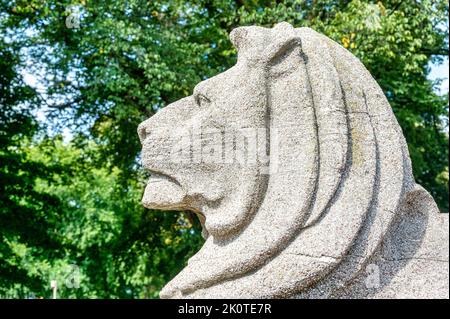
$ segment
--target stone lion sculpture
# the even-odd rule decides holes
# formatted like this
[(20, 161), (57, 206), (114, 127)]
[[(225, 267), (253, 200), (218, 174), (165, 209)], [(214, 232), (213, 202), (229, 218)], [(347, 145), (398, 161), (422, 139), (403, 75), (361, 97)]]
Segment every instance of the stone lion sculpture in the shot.
[(198, 214), (206, 241), (200, 251), (191, 258), (185, 268), (162, 289), (160, 296), (164, 298), (357, 298), (448, 297), (448, 214), (440, 214), (432, 197), (414, 181), (406, 142), (390, 106), (381, 89), (360, 61), (340, 45), (309, 28), (293, 28), (289, 23), (280, 23), (270, 29), (256, 26), (240, 27), (231, 31), (230, 38), (239, 53), (236, 65), (226, 71), (198, 84), (192, 95), (167, 106), (139, 126), (138, 131), (143, 146), (142, 163), (152, 174), (145, 191), (142, 204), (148, 208), (166, 210), (189, 210)]

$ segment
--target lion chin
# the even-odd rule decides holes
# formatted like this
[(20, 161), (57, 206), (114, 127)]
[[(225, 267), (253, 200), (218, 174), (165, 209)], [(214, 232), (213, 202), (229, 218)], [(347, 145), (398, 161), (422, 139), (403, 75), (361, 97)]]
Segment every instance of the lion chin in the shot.
[[(198, 84), (193, 94), (166, 107), (140, 125), (138, 131), (143, 147), (142, 158), (144, 167), (153, 172), (141, 201), (146, 207), (165, 210), (191, 210), (199, 216), (206, 240), (200, 251), (190, 259), (187, 266), (163, 288), (160, 294), (161, 298), (322, 298), (448, 297), (448, 217), (439, 214), (433, 198), (414, 181), (407, 146), (400, 127), (382, 90), (359, 60), (340, 45), (309, 28), (294, 28), (286, 22), (270, 28), (253, 26), (236, 28), (229, 36), (238, 53), (237, 64), (230, 69)], [(444, 269), (431, 260), (447, 260)], [(423, 278), (419, 285), (413, 278)], [(438, 242), (447, 247), (436, 247)]]

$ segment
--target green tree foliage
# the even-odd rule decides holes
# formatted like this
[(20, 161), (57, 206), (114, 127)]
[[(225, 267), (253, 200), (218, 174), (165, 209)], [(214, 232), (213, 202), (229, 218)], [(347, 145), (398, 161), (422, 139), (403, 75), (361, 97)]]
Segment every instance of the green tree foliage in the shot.
[[(182, 267), (186, 260), (201, 244), (198, 223), (191, 222), (188, 215), (154, 212), (142, 208), (139, 203), (145, 178), (137, 163), (140, 147), (136, 132), (137, 125), (162, 107), (190, 93), (195, 84), (222, 71), (235, 63), (236, 53), (228, 38), (228, 33), (237, 26), (254, 24), (269, 26), (284, 20), (298, 27), (307, 26), (325, 34), (341, 44), (362, 60), (383, 89), (391, 104), (407, 139), (416, 180), (432, 193), (442, 210), (448, 211), (448, 96), (436, 94), (436, 83), (427, 79), (430, 62), (439, 63), (448, 53), (448, 2), (441, 0), (390, 0), (386, 1), (338, 0), (200, 0), (130, 1), (0, 0), (1, 68), (1, 121), (9, 124), (1, 128), (2, 151), (0, 164), (2, 184), (2, 217), (0, 227), (7, 227), (4, 220), (14, 223), (25, 205), (30, 215), (37, 216), (34, 232), (50, 237), (47, 241), (36, 242), (31, 238), (20, 236), (24, 229), (10, 227), (1, 238), (8, 236), (9, 244), (0, 247), (0, 281), (5, 280), (43, 294), (50, 276), (63, 276), (65, 267), (71, 264), (79, 265), (83, 284), (78, 291), (64, 290), (67, 297), (155, 297), (159, 288)], [(69, 145), (56, 138), (32, 139), (35, 129), (31, 115), (24, 111), (32, 104), (45, 109), (52, 128), (70, 127), (75, 137)], [(45, 90), (36, 96), (34, 91), (20, 83), (19, 67), (33, 73)], [(30, 258), (28, 267), (3, 269), (18, 252), (11, 252), (11, 243), (16, 243), (24, 258)], [(73, 27), (71, 18), (79, 19), (79, 28)], [(28, 190), (27, 196), (17, 195), (23, 190)], [(19, 281), (32, 276), (36, 281)], [(2, 158), (14, 159), (14, 165)], [(28, 136), (28, 143), (23, 141), (22, 135)]]
[[(58, 199), (48, 194), (37, 191), (34, 187), (35, 181), (39, 178), (46, 179), (47, 171), (57, 171), (57, 167), (54, 167), (28, 159), (22, 147), (24, 141), (33, 136), (38, 127), (30, 112), (36, 104), (36, 95), (34, 90), (23, 83), (16, 67), (20, 62), (17, 48), (0, 38), (0, 146), (0, 292), (0, 296), (5, 295), (21, 297), (28, 293), (30, 289), (39, 289), (44, 284), (38, 268), (33, 267), (39, 264), (43, 264), (57, 256), (56, 249), (61, 245), (51, 234), (51, 230), (54, 226), (54, 220), (48, 217), (47, 213), (54, 215), (60, 211)], [(38, 255), (34, 265), (28, 263), (29, 255), (27, 249), (31, 250)]]
[(156, 293), (162, 285), (184, 267), (184, 257), (194, 253), (198, 245), (199, 238), (187, 216), (173, 213), (164, 215), (160, 213), (143, 209), (140, 203), (144, 183), (140, 180), (130, 180), (125, 188), (120, 182), (120, 172), (117, 167), (105, 168), (92, 168), (92, 162), (98, 152), (96, 144), (91, 143), (82, 149), (63, 143), (60, 139), (44, 140), (38, 145), (28, 147), (29, 157), (34, 161), (44, 164), (62, 165), (65, 170), (53, 175), (52, 182), (41, 179), (36, 182), (36, 189), (41, 192), (46, 192), (60, 200), (63, 214), (59, 214), (52, 230), (63, 248), (63, 257), (55, 262), (56, 267), (48, 269), (47, 278), (53, 278), (64, 284), (74, 264), (78, 267), (80, 285), (79, 289), (73, 289), (74, 284), (62, 285), (60, 292), (63, 297), (94, 298), (122, 298), (157, 297)]

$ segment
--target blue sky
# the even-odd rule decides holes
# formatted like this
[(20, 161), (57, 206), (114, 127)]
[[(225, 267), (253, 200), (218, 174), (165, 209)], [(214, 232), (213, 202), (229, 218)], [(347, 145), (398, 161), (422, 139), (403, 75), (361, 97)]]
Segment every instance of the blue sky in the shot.
[(433, 80), (439, 78), (444, 79), (441, 84), (439, 92), (442, 94), (448, 93), (449, 89), (449, 60), (447, 56), (444, 62), (444, 63), (438, 66), (432, 65), (431, 67), (431, 71), (429, 75), (429, 78)]

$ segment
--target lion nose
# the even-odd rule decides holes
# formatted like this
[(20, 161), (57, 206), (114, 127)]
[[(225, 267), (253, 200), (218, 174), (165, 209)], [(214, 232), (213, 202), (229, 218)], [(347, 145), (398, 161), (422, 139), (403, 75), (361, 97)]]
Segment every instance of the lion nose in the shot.
[(148, 124), (150, 119), (148, 119), (146, 120), (140, 124), (139, 123), (137, 131), (141, 143), (142, 145), (147, 136), (148, 128), (149, 125)]

